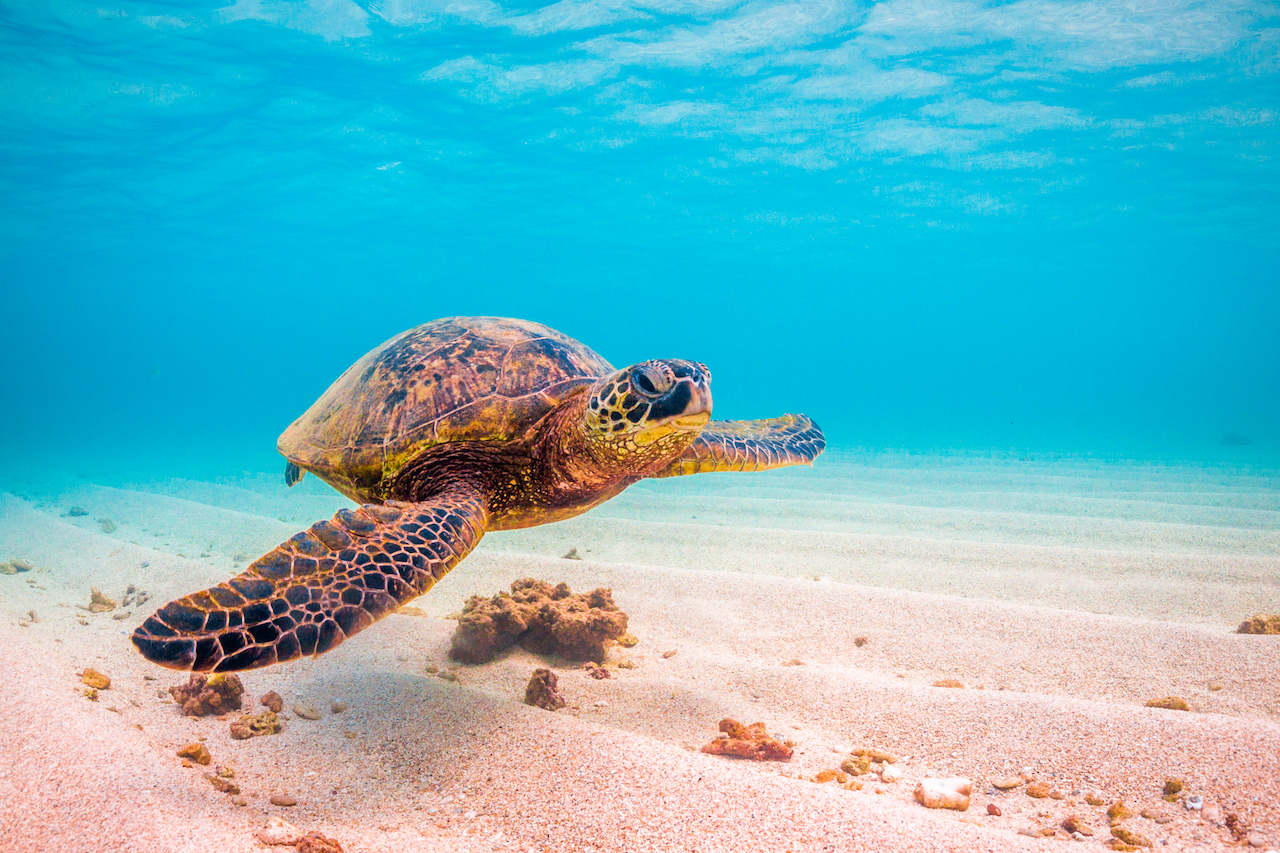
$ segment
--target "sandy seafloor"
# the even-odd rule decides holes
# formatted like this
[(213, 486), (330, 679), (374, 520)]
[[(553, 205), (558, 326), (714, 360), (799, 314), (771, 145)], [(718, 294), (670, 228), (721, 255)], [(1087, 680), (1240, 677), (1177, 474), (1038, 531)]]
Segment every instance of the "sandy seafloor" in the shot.
[[(645, 482), (579, 520), (488, 537), (461, 566), (415, 603), (426, 615), (393, 615), (324, 657), (242, 674), (249, 697), (271, 690), (324, 710), (318, 722), (290, 717), (282, 734), (232, 742), (226, 720), (185, 718), (161, 692), (185, 676), (147, 664), (130, 646), (127, 634), (154, 606), (224, 579), (280, 541), (346, 503), (313, 477), (288, 491), (277, 472), (212, 481), (150, 480), (109, 487), (76, 478), (0, 479), (0, 560), (27, 559), (37, 568), (0, 579), (0, 851), (261, 851), (253, 833), (273, 814), (338, 840), (346, 851), (756, 851), (1096, 849), (1110, 836), (1104, 807), (1085, 804), (1087, 793), (1146, 812), (1123, 823), (1162, 850), (1218, 850), (1238, 844), (1280, 849), (1280, 639), (1232, 633), (1247, 615), (1280, 612), (1280, 475), (1265, 468), (1011, 456), (831, 454), (810, 469)], [(522, 576), (611, 589), (640, 644), (622, 653), (637, 665), (605, 681), (553, 660), (570, 707), (553, 714), (520, 703), (530, 670), (547, 662), (521, 651), (486, 666), (459, 667), (457, 684), (426, 674), (428, 665), (444, 666), (455, 613), (471, 593), (494, 594)], [(723, 717), (760, 722), (798, 745), (790, 763), (752, 762), (699, 754)], [(897, 753), (903, 779), (890, 785), (867, 775), (859, 792), (804, 780), (863, 746)], [(965, 775), (976, 783), (968, 812), (931, 811), (912, 801), (914, 785), (926, 775)], [(237, 806), (173, 753), (198, 738), (234, 772), (248, 805)], [(143, 610), (86, 615), (90, 586), (118, 599), (130, 583), (152, 595)], [(995, 791), (989, 781), (1024, 771), (1065, 795), (1061, 801)], [(1096, 833), (1084, 842), (1020, 834), (1058, 826), (1071, 813)], [(1205, 800), (1201, 813), (1160, 797), (1169, 776)], [(113, 685), (91, 703), (78, 680), (84, 666), (108, 673)], [(1184, 696), (1190, 713), (1144, 707), (1149, 698)], [(299, 800), (291, 809), (269, 805), (269, 796), (287, 791)], [(938, 679), (959, 679), (965, 689), (933, 687)], [(560, 558), (573, 546), (585, 560)]]

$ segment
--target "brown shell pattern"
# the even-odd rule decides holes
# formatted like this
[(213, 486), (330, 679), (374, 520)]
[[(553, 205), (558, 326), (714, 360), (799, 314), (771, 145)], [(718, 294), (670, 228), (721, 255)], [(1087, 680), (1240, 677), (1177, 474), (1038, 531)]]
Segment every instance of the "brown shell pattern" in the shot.
[(429, 446), (450, 441), (513, 441), (563, 400), (614, 369), (607, 361), (586, 346), (541, 324), (517, 319), (482, 318), (445, 318), (416, 327), (393, 338), (356, 361), (279, 439), (278, 448), (288, 459), (314, 472), (357, 501), (361, 493), (395, 474), (404, 464)]

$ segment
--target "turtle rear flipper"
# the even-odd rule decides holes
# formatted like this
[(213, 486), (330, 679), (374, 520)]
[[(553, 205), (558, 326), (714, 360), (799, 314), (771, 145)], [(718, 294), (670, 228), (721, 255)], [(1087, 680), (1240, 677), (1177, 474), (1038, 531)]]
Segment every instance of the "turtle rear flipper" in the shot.
[(686, 451), (652, 476), (663, 477), (722, 471), (760, 471), (800, 464), (810, 464), (825, 448), (825, 438), (820, 428), (804, 414), (789, 414), (769, 419), (733, 421), (710, 421), (700, 435)]
[(427, 590), (473, 550), (485, 531), (488, 516), (484, 492), (469, 486), (460, 486), (421, 503), (392, 502), (339, 511), (331, 521), (322, 521), (278, 546), (229, 581), (166, 604), (133, 632), (133, 643), (148, 660), (179, 670), (232, 671), (259, 667), (325, 652)]

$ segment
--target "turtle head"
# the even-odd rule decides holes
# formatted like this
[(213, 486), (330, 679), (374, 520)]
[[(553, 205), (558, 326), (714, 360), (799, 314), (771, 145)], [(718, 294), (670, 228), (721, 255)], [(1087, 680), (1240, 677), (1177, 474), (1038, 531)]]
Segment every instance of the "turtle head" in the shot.
[(584, 414), (587, 435), (597, 458), (622, 468), (628, 473), (645, 476), (681, 454), (698, 436), (712, 415), (711, 373), (703, 364), (677, 359), (649, 360), (621, 369), (600, 379), (590, 390)]

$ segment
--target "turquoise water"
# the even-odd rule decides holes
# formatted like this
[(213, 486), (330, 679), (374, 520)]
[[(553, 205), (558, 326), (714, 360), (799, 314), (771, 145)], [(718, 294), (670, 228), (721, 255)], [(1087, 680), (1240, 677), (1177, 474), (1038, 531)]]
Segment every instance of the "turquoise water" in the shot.
[[(125, 471), (189, 473), (276, 469), (275, 438), (350, 362), (398, 331), (443, 315), (488, 314), (537, 319), (585, 342), (618, 365), (656, 356), (700, 359), (714, 370), (717, 417), (749, 417), (801, 410), (819, 420), (837, 447), (954, 448), (1247, 460), (1276, 455), (1280, 428), (1280, 21), (1265, 3), (1175, 0), (1108, 2), (893, 0), (879, 3), (566, 0), (550, 5), (464, 0), (239, 0), (235, 4), (0, 2), (0, 275), (4, 294), (2, 464), (101, 475)], [(1228, 432), (1253, 444), (1223, 447)]]

